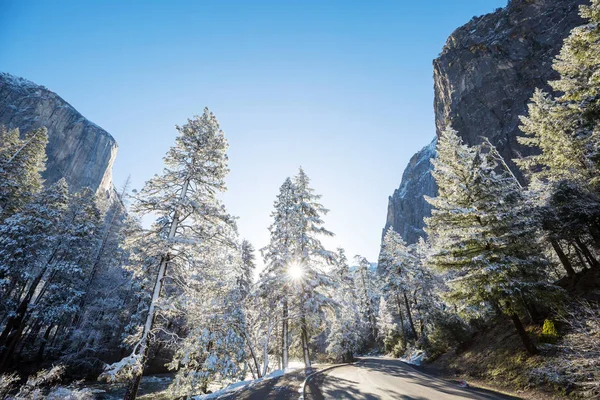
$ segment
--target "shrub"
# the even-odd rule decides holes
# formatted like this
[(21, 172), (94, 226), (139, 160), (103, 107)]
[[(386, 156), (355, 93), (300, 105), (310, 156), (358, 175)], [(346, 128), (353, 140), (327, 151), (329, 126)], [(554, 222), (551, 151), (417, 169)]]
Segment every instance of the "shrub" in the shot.
[(541, 335), (540, 336), (540, 341), (547, 343), (552, 343), (552, 344), (556, 343), (559, 337), (554, 321), (547, 318), (544, 322)]

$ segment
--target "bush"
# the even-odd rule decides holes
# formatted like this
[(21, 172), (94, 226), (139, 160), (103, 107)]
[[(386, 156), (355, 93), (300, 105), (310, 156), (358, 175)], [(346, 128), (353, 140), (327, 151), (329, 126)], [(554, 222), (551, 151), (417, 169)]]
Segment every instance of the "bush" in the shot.
[(390, 354), (395, 357), (399, 357), (404, 354), (405, 348), (403, 338), (399, 331), (394, 331), (389, 334), (383, 338), (384, 350), (385, 354)]
[(402, 340), (398, 340), (397, 343), (393, 347), (391, 352), (393, 356), (394, 357), (399, 358), (403, 356), (406, 350), (406, 348), (403, 344)]
[(556, 343), (559, 337), (555, 324), (552, 320), (546, 319), (544, 322), (541, 335), (540, 336), (540, 340), (543, 342), (552, 344)]

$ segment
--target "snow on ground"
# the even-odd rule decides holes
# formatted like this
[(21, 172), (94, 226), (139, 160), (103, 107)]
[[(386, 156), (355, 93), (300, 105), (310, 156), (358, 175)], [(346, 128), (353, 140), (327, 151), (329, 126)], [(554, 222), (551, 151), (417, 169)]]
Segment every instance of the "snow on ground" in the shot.
[(285, 370), (276, 370), (259, 379), (242, 381), (231, 384), (219, 390), (209, 394), (195, 396), (191, 398), (194, 400), (204, 400), (215, 399), (223, 395), (229, 395), (233, 393), (246, 388), (251, 387), (262, 381), (280, 377), (286, 373), (294, 371), (298, 369), (294, 366), (290, 366)]
[(425, 355), (423, 351), (419, 350), (413, 350), (415, 351), (408, 352), (405, 356), (400, 358), (400, 360), (406, 363), (419, 366), (422, 362), (424, 358)]

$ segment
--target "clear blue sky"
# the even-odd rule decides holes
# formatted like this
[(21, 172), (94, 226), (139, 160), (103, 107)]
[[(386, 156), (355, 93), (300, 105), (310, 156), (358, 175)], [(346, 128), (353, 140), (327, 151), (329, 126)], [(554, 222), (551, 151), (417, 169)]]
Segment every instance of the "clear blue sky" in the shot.
[(338, 236), (328, 245), (345, 247), (350, 256), (359, 253), (376, 262), (390, 194), (399, 186), (404, 168), (411, 156), (434, 137), (432, 62), (453, 30), (474, 17), (506, 5), (506, 0), (352, 1), (249, 1), (54, 1), (0, 0), (0, 70), (30, 79), (55, 91), (88, 118), (111, 133), (120, 145), (113, 179), (118, 187), (131, 173), (133, 187), (140, 189), (145, 180), (162, 169), (162, 157), (177, 135), (173, 127), (208, 107), (215, 113), (230, 143), (230, 176), (224, 201), (230, 212), (239, 217), (240, 233), (260, 248), (268, 242), (269, 215), (279, 186), (302, 165), (330, 213), (326, 218), (326, 226)]

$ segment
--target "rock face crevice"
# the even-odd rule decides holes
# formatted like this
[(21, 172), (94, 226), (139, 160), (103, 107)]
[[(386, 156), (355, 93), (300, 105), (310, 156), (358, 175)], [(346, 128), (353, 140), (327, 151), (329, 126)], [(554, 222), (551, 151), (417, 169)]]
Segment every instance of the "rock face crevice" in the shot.
[(42, 86), (6, 73), (0, 73), (0, 124), (10, 129), (18, 127), (22, 134), (45, 125), (48, 130), (49, 140), (47, 148), (47, 168), (43, 175), (47, 184), (52, 184), (65, 176), (71, 190), (75, 191), (85, 187), (95, 189), (100, 199), (110, 199), (114, 194), (112, 179), (112, 167), (118, 148), (116, 141), (109, 133), (85, 118), (68, 103), (55, 93)]
[[(480, 17), (476, 17), (450, 35), (438, 58), (434, 60), (434, 108), (437, 137), (450, 124), (469, 145), (481, 143), (483, 137), (487, 137), (498, 149), (518, 178), (522, 179), (521, 174), (512, 161), (521, 154), (528, 155), (532, 150), (519, 145), (516, 138), (521, 134), (519, 128), (519, 116), (526, 114), (528, 101), (536, 88), (549, 89), (547, 82), (558, 77), (552, 66), (553, 59), (559, 52), (563, 42), (573, 28), (583, 23), (578, 14), (579, 5), (589, 3), (584, 0), (511, 0), (506, 7)], [(436, 188), (431, 175), (424, 171), (425, 165), (431, 170), (431, 164), (423, 161), (414, 164), (413, 159), (422, 157), (425, 149), (415, 155), (404, 172), (400, 187), (390, 199), (386, 227), (391, 226), (409, 243), (415, 243), (423, 234), (423, 218), (430, 215), (431, 210), (423, 199), (423, 195), (434, 196)]]

